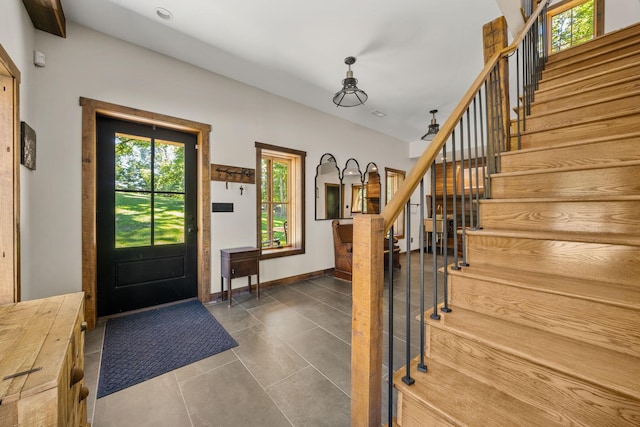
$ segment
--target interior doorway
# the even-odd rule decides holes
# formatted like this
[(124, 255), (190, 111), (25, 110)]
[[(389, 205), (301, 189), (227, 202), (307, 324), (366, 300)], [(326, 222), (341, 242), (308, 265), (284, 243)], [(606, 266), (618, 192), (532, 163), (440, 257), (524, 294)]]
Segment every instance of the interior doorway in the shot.
[(12, 303), (20, 301), (20, 186), (19, 101), (19, 93), (20, 73), (18, 69), (2, 46), (0, 44), (0, 304)]

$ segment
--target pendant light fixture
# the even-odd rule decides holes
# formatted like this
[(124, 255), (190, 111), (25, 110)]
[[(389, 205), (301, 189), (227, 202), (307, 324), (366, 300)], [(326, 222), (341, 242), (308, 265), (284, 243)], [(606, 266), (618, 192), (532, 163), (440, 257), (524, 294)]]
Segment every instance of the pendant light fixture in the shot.
[(358, 80), (353, 77), (353, 72), (350, 66), (356, 62), (356, 57), (347, 57), (344, 61), (348, 66), (348, 70), (346, 74), (346, 78), (342, 81), (343, 88), (334, 95), (333, 101), (336, 106), (347, 107), (351, 107), (364, 104), (368, 100), (368, 95), (362, 90), (357, 87)]
[(439, 125), (436, 120), (435, 115), (438, 111), (439, 110), (433, 109), (435, 110), (430, 110), (430, 114), (432, 114), (432, 116), (431, 123), (429, 124), (427, 133), (421, 137), (421, 140), (427, 141), (431, 141), (435, 135), (439, 130)]

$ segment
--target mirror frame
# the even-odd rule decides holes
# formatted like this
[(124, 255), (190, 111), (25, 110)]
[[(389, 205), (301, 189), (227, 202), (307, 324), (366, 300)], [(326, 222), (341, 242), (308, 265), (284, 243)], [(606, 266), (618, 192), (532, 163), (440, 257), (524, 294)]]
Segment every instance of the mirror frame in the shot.
[[(335, 156), (329, 153), (324, 153), (321, 157), (319, 162), (316, 168), (316, 172), (314, 182), (315, 188), (314, 201), (315, 199), (314, 208), (314, 217), (316, 221), (327, 220), (340, 219), (342, 211), (344, 193), (342, 190), (342, 182), (338, 165)], [(335, 175), (337, 179), (337, 183), (329, 182), (325, 182), (322, 188), (326, 195), (328, 188), (338, 187), (339, 209), (339, 215), (335, 218), (331, 217), (327, 214), (328, 208), (325, 197), (325, 202), (322, 207), (325, 218), (318, 218), (318, 201), (320, 198), (320, 192), (321, 190), (318, 186), (318, 177), (320, 174), (320, 169), (322, 164), (333, 163), (335, 167)]]

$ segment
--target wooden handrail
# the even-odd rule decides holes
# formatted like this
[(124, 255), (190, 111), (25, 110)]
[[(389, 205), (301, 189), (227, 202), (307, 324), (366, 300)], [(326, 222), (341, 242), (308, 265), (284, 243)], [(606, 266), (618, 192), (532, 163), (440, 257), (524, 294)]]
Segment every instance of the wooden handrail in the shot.
[(478, 76), (435, 136), (431, 143), (422, 154), (394, 195), (385, 206), (381, 214), (384, 219), (384, 232), (387, 233), (404, 208), (413, 193), (454, 130), (456, 125), (462, 117), (498, 61), (515, 51), (544, 9), (549, 0), (541, 1), (541, 2), (524, 27), (509, 46), (491, 56)]

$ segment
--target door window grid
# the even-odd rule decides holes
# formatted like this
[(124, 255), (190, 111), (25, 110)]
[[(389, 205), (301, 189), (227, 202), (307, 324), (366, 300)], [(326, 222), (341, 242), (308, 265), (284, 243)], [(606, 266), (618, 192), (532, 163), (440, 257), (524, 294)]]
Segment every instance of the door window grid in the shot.
[(183, 144), (176, 142), (124, 134), (116, 132), (115, 145), (115, 172), (116, 176), (115, 189), (115, 248), (150, 246), (184, 243), (185, 224), (184, 220), (185, 202), (184, 150)]

